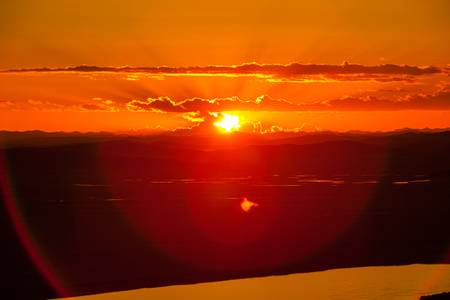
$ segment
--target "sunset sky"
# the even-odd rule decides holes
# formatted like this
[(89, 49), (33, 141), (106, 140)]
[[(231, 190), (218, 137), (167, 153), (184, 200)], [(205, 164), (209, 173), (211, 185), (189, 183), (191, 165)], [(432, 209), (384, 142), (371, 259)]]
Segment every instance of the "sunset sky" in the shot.
[(239, 117), (239, 131), (261, 133), (280, 130), (305, 131), (325, 130), (344, 131), (354, 130), (385, 131), (403, 128), (450, 128), (450, 2), (446, 0), (370, 1), (343, 0), (291, 1), (177, 1), (101, 1), (32, 1), (0, 1), (0, 130), (89, 131), (108, 131), (153, 133), (180, 128), (190, 128), (199, 132), (220, 132), (213, 124), (220, 121), (224, 113)]

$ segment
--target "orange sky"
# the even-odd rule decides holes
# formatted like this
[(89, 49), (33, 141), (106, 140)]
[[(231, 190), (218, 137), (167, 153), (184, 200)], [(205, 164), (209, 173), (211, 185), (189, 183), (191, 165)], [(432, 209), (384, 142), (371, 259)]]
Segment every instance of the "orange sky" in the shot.
[[(448, 54), (450, 49), (450, 3), (446, 1), (310, 1), (228, 1), (219, 3), (200, 1), (74, 1), (43, 1), (1, 1), (0, 6), (0, 130), (91, 131), (124, 131), (132, 129), (147, 130), (158, 126), (173, 130), (178, 127), (190, 127), (213, 117), (208, 113), (226, 112), (240, 116), (241, 130), (253, 131), (288, 130), (394, 130), (400, 128), (437, 128), (450, 127), (450, 95)], [(83, 65), (94, 66), (98, 68), (74, 67)]]

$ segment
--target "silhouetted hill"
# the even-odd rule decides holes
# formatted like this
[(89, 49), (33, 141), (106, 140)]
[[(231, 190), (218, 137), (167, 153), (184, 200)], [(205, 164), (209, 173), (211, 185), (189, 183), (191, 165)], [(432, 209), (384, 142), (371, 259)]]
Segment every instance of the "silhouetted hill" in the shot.
[(158, 141), (174, 142), (185, 147), (208, 150), (226, 148), (240, 148), (249, 145), (266, 145), (294, 144), (301, 145), (343, 140), (382, 145), (393, 142), (400, 143), (408, 143), (408, 141), (420, 141), (423, 137), (424, 141), (435, 134), (442, 135), (443, 140), (448, 138), (449, 131), (442, 129), (426, 129), (422, 130), (404, 129), (399, 131), (387, 132), (366, 132), (354, 131), (343, 133), (327, 131), (307, 133), (303, 132), (279, 132), (262, 134), (257, 134), (238, 132), (234, 132), (227, 134), (178, 134), (171, 132), (153, 135), (140, 135), (123, 133), (117, 134), (109, 132), (90, 132), (86, 133), (74, 132), (57, 132), (29, 131), (22, 132), (12, 131), (0, 131), (1, 148), (22, 147), (44, 147), (68, 144), (91, 143), (98, 142), (126, 140), (147, 143)]
[(0, 131), (1, 148), (22, 147), (44, 147), (71, 144), (87, 143), (98, 142), (107, 140), (122, 139), (123, 136), (112, 134), (114, 133), (102, 132), (94, 133), (66, 132), (45, 132), (36, 130), (36, 131), (15, 132), (11, 131)]
[(277, 140), (269, 140), (245, 134), (180, 137), (163, 135), (144, 137), (122, 137), (105, 135), (106, 142), (99, 138), (94, 143), (89, 135), (83, 138), (81, 144), (77, 138), (69, 138), (72, 144), (50, 146), (42, 137), (40, 146), (46, 144), (47, 148), (20, 147), (5, 149), (6, 156), (18, 165), (33, 167), (67, 168), (88, 167), (94, 160), (98, 163), (108, 161), (107, 165), (113, 165), (123, 171), (134, 168), (140, 164), (146, 166), (148, 173), (156, 176), (163, 173), (170, 177), (170, 172), (180, 175), (180, 168), (184, 169), (183, 175), (190, 172), (194, 165), (210, 165), (213, 170), (220, 170), (224, 173), (235, 176), (245, 176), (257, 173), (261, 170), (273, 174), (298, 174), (317, 173), (321, 174), (352, 173), (386, 173), (444, 174), (450, 170), (450, 161), (447, 156), (450, 151), (450, 131), (439, 133), (404, 133), (392, 136), (375, 137), (371, 136), (335, 135), (317, 135)]

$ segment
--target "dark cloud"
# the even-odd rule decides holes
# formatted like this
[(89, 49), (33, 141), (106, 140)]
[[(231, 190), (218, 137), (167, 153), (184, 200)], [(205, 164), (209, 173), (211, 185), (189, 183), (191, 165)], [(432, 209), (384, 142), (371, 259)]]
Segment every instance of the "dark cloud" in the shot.
[(161, 97), (154, 99), (150, 98), (144, 101), (133, 100), (126, 104), (127, 108), (132, 111), (172, 112), (175, 113), (220, 112), (227, 111), (293, 111), (298, 110), (299, 106), (283, 99), (275, 100), (267, 96), (262, 96), (253, 101), (245, 101), (236, 97), (220, 99), (215, 99), (211, 100), (207, 99), (195, 98), (176, 103), (167, 97)]
[(375, 97), (371, 96), (363, 98), (347, 97), (342, 99), (326, 101), (322, 105), (328, 107), (328, 110), (343, 111), (382, 111), (405, 110), (450, 110), (450, 85), (445, 85), (432, 94), (411, 94), (397, 100), (379, 99)]
[(425, 110), (433, 109), (434, 110), (450, 110), (450, 84), (445, 85), (439, 90), (430, 95), (431, 94), (416, 94), (407, 96), (404, 102), (406, 105), (412, 109)]
[(255, 76), (264, 78), (268, 80), (293, 81), (300, 81), (313, 76), (320, 78), (331, 80), (348, 81), (363, 81), (372, 80), (381, 82), (394, 81), (407, 81), (411, 82), (415, 76), (437, 74), (448, 74), (449, 70), (445, 68), (440, 68), (431, 66), (425, 67), (389, 64), (372, 66), (366, 66), (358, 64), (350, 64), (346, 62), (341, 65), (309, 64), (292, 63), (287, 65), (277, 64), (261, 64), (253, 63), (234, 66), (216, 66), (168, 67), (104, 67), (83, 65), (74, 67), (60, 68), (44, 68), (3, 70), (2, 73), (21, 72), (65, 72), (98, 73), (103, 72), (127, 74), (135, 74), (165, 76), (184, 75), (212, 75)]
[(328, 101), (324, 103), (324, 106), (329, 107), (330, 110), (339, 111), (380, 111), (393, 110), (396, 102), (390, 100), (384, 99), (379, 99), (370, 95), (369, 97), (362, 98), (350, 97), (346, 97), (341, 99), (333, 100)]
[(130, 111), (142, 111), (165, 112), (185, 112), (183, 108), (179, 106), (174, 102), (167, 97), (161, 97), (154, 99), (150, 98), (146, 100), (140, 101), (142, 100), (133, 100), (127, 103), (126, 106)]
[(215, 99), (211, 100), (198, 98), (190, 99), (177, 103), (166, 97), (161, 97), (154, 99), (150, 98), (144, 101), (133, 100), (125, 105), (131, 111), (146, 111), (168, 113), (180, 113), (184, 114), (186, 119), (196, 119), (203, 118), (210, 113), (214, 113), (230, 111), (280, 112), (311, 111), (381, 111), (404, 110), (445, 110), (450, 109), (450, 85), (445, 85), (432, 94), (412, 94), (396, 100), (382, 99), (373, 96), (361, 97), (348, 97), (320, 102), (305, 103), (295, 104), (282, 99), (273, 99), (268, 96), (262, 96), (253, 101), (244, 101), (236, 97), (223, 99)]

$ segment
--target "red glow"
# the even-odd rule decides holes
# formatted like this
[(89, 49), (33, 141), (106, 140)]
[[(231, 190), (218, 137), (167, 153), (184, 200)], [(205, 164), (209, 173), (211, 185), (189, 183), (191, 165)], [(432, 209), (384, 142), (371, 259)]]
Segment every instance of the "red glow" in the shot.
[[(343, 233), (365, 205), (371, 190), (370, 185), (342, 185), (338, 187), (319, 184), (297, 184), (285, 186), (289, 172), (278, 176), (270, 175), (274, 168), (280, 168), (285, 162), (280, 158), (292, 155), (286, 150), (280, 152), (275, 148), (250, 148), (243, 151), (229, 150), (202, 154), (196, 158), (192, 156), (193, 166), (186, 163), (155, 165), (149, 159), (148, 164), (130, 165), (125, 161), (107, 159), (109, 154), (120, 149), (99, 149), (103, 168), (113, 188), (114, 197), (129, 200), (118, 203), (132, 224), (154, 244), (177, 258), (215, 269), (245, 269), (277, 266), (300, 259), (322, 248)], [(360, 160), (340, 160), (347, 152), (344, 144), (332, 148), (333, 155), (321, 165), (321, 172), (329, 173), (333, 170), (354, 173), (362, 168), (376, 172), (381, 163), (378, 159), (371, 159), (363, 165)], [(183, 177), (159, 183), (159, 179), (151, 184), (135, 182), (131, 184), (133, 192), (123, 187), (123, 176), (134, 178), (158, 178), (170, 169)], [(148, 148), (144, 151), (162, 151), (170, 157), (179, 157), (182, 153), (178, 148), (167, 154), (167, 149)], [(289, 159), (289, 166), (295, 165), (307, 167), (298, 154), (299, 161)], [(125, 174), (116, 173), (116, 169), (122, 169)], [(346, 201), (331, 201), (331, 197)], [(320, 221), (326, 215), (326, 222)], [(257, 253), (250, 257), (247, 253)]]

